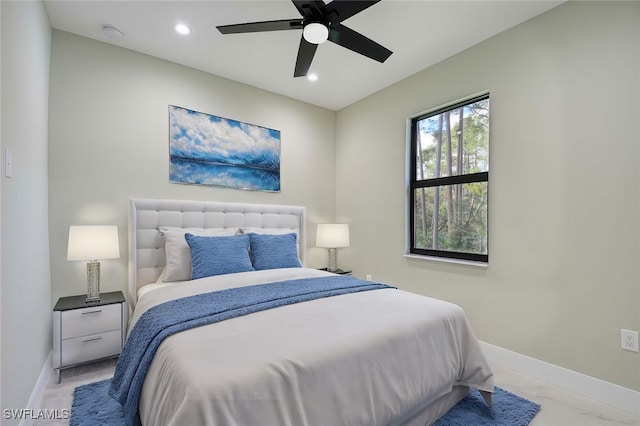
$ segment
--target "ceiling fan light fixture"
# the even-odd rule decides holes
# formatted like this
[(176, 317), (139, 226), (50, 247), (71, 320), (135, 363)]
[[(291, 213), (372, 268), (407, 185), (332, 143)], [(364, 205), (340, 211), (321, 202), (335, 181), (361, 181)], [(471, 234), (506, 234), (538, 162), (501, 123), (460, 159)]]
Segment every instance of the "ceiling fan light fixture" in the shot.
[(319, 44), (327, 41), (379, 62), (384, 62), (393, 52), (363, 35), (342, 24), (343, 21), (367, 9), (381, 0), (335, 0), (328, 3), (318, 0), (292, 0), (293, 4), (300, 14), (301, 18), (251, 22), (237, 24), (221, 25), (216, 27), (221, 34), (232, 34), (292, 30), (302, 31), (293, 74), (294, 78), (307, 76), (314, 57)]
[(328, 39), (329, 31), (327, 25), (317, 22), (310, 22), (304, 26), (303, 31), (303, 36), (306, 41), (313, 44), (320, 44), (324, 42)]

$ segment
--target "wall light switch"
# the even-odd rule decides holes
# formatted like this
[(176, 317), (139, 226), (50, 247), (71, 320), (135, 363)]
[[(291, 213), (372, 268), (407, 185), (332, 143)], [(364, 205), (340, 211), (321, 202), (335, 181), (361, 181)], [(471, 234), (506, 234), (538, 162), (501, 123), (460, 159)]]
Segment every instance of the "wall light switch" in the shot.
[(12, 177), (13, 167), (13, 163), (12, 152), (9, 148), (5, 149), (5, 175), (8, 179)]

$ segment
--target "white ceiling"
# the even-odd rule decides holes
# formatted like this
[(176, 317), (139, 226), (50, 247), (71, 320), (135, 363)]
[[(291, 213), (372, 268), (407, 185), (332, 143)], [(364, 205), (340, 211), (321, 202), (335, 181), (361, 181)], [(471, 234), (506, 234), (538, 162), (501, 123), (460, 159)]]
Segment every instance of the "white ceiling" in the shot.
[[(525, 0), (495, 1), (474, 0), (470, 1), (384, 0), (343, 22), (348, 27), (370, 38), (394, 52), (386, 62), (382, 64), (329, 42), (319, 45), (310, 70), (319, 76), (318, 81), (312, 82), (303, 77), (293, 78), (293, 72), (301, 35), (301, 30), (222, 35), (215, 27), (220, 25), (269, 20), (292, 19), (301, 16), (289, 0), (229, 1), (53, 1), (45, 1), (52, 27), (157, 57), (333, 110), (338, 110), (509, 28), (559, 5), (564, 1)], [(121, 40), (112, 40), (103, 35), (103, 25), (113, 25), (125, 35)], [(173, 31), (173, 26), (180, 22), (191, 27), (191, 35), (181, 36)]]

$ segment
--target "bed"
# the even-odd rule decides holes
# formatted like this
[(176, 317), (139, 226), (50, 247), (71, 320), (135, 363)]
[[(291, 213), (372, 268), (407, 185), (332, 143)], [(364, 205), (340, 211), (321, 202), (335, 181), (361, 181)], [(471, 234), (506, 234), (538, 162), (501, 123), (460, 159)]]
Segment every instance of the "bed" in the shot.
[[(131, 199), (129, 213), (129, 277), (128, 298), (132, 311), (128, 339), (116, 369), (111, 394), (124, 405), (129, 424), (158, 425), (430, 425), (476, 387), (490, 404), (494, 378), (462, 309), (453, 304), (386, 286), (304, 267), (306, 242), (305, 207), (296, 206), (144, 199)], [(180, 280), (185, 268), (176, 259), (171, 232), (187, 238), (192, 257), (213, 241), (243, 241), (250, 236), (251, 260), (254, 266), (266, 261), (258, 270), (233, 270), (211, 276), (201, 275), (202, 260), (194, 256), (189, 270), (200, 278)], [(151, 355), (146, 352), (139, 356), (147, 361), (143, 368), (131, 361), (144, 345), (135, 343), (140, 336), (155, 345)], [(134, 385), (121, 385), (128, 370), (135, 374), (139, 383), (137, 395), (132, 399)], [(176, 318), (188, 317), (197, 327), (184, 329)], [(174, 330), (162, 339), (157, 338), (162, 332), (148, 330), (156, 326)], [(229, 316), (230, 309), (225, 303), (241, 306), (239, 316)], [(261, 300), (276, 289), (292, 294)], [(214, 270), (235, 262), (215, 260)], [(307, 296), (324, 285), (322, 296)], [(294, 255), (299, 263), (293, 266), (286, 263)], [(216, 311), (200, 315), (199, 309)]]

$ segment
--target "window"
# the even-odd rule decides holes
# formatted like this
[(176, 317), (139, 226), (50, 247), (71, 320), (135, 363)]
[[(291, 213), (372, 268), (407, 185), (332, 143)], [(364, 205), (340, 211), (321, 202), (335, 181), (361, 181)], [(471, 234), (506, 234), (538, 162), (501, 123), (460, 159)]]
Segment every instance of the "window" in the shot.
[(414, 254), (483, 262), (488, 262), (488, 192), (489, 170), (489, 95), (487, 94), (445, 107), (411, 119), (410, 151), (409, 232), (409, 252)]

